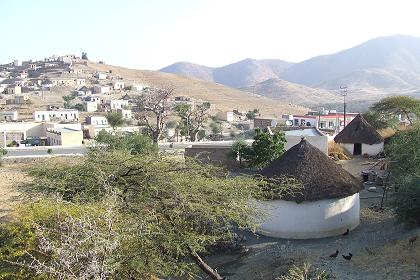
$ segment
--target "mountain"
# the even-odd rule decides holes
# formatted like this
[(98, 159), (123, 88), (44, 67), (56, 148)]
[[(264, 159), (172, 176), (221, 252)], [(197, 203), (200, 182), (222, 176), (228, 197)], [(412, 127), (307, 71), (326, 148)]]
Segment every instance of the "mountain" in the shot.
[(334, 54), (318, 56), (296, 64), (286, 69), (280, 76), (284, 79), (288, 81), (314, 87), (320, 87), (330, 89), (335, 89), (344, 84), (352, 88), (375, 89), (381, 89), (390, 90), (411, 88), (420, 86), (420, 38), (402, 35), (395, 35), (373, 39), (351, 48)]
[(277, 59), (269, 59), (257, 60), (248, 58), (244, 60), (221, 67), (213, 68), (201, 65), (185, 62), (179, 62), (158, 70), (162, 72), (177, 74), (201, 80), (214, 82), (236, 88), (248, 87), (268, 79), (277, 78), (282, 72), (293, 64), (292, 63)]
[(327, 90), (311, 88), (303, 85), (293, 83), (283, 80), (276, 78), (272, 78), (256, 84), (253, 86), (245, 88), (242, 88), (242, 90), (258, 94), (263, 96), (282, 101), (286, 103), (297, 104), (307, 106), (311, 106), (321, 104), (327, 101), (332, 103), (337, 102), (341, 102), (341, 97)]
[(255, 109), (259, 109), (264, 116), (275, 116), (279, 117), (283, 114), (292, 113), (302, 113), (307, 112), (308, 108), (290, 104), (284, 102), (248, 92), (242, 91), (219, 84), (199, 80), (190, 78), (184, 76), (156, 71), (131, 69), (110, 65), (88, 62), (87, 65), (77, 65), (77, 67), (95, 72), (108, 72), (111, 70), (113, 74), (123, 77), (125, 80), (132, 81), (136, 83), (150, 86), (163, 87), (169, 87), (174, 89), (174, 96), (186, 96), (207, 101), (215, 105), (215, 109), (219, 111), (230, 111), (237, 109), (245, 111)]
[(197, 64), (186, 62), (178, 62), (161, 69), (159, 71), (167, 73), (171, 73), (186, 76), (192, 78), (198, 79), (200, 80), (214, 82), (213, 75), (214, 68), (209, 67)]

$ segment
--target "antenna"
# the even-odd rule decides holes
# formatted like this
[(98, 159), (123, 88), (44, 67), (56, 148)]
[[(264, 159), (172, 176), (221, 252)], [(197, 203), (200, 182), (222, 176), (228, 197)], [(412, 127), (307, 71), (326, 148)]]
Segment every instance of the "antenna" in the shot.
[[(343, 100), (344, 122), (344, 128), (346, 125), (346, 97), (348, 93), (348, 89), (346, 85), (342, 85), (341, 87), (340, 85), (340, 90), (342, 97), (343, 95)], [(339, 126), (339, 131), (340, 129), (340, 124)]]

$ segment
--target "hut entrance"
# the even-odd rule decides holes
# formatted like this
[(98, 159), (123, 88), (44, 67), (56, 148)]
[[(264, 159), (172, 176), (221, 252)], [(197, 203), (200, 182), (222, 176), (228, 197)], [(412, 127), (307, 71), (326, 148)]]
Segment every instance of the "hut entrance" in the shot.
[(362, 144), (360, 143), (354, 143), (354, 146), (353, 155), (361, 155), (362, 153)]

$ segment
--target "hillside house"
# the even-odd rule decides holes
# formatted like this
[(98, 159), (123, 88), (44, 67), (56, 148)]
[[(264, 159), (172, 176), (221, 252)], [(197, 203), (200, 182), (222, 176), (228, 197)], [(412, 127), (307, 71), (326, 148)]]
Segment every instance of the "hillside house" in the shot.
[(119, 99), (117, 100), (111, 100), (109, 103), (111, 111), (112, 110), (117, 110), (126, 109), (124, 108), (128, 107), (129, 103), (127, 100)]
[(17, 121), (18, 119), (18, 112), (16, 111), (1, 111), (0, 114), (0, 120), (5, 121)]
[(93, 89), (94, 93), (99, 94), (105, 94), (110, 93), (111, 90), (109, 86), (98, 85), (94, 85)]
[(75, 80), (75, 85), (78, 87), (82, 86), (82, 87), (86, 85), (86, 80), (82, 78), (78, 78), (76, 79)]
[(78, 110), (66, 109), (60, 109), (62, 110), (46, 111), (35, 111), (34, 114), (34, 120), (38, 122), (42, 122), (55, 120), (68, 121), (78, 121), (79, 117), (79, 113)]
[(17, 86), (17, 85), (15, 86), (10, 86), (6, 88), (6, 93), (9, 94), (21, 94), (22, 90), (21, 86)]
[(95, 74), (95, 78), (97, 78), (99, 80), (106, 80), (107, 78), (107, 74), (105, 73), (98, 72)]
[(132, 119), (132, 111), (128, 109), (118, 109), (117, 112), (121, 113), (123, 118), (123, 119), (128, 120), (128, 119)]
[(102, 116), (87, 116), (85, 120), (86, 124), (91, 125), (102, 125), (106, 126), (108, 125), (108, 121), (106, 117)]
[(113, 81), (112, 84), (113, 89), (116, 90), (123, 90), (124, 88), (124, 82), (122, 81)]
[(258, 128), (263, 129), (267, 128), (268, 127), (276, 127), (278, 122), (277, 121), (277, 120), (269, 118), (254, 118), (253, 122), (254, 124), (254, 129)]
[(85, 110), (88, 112), (94, 112), (98, 111), (98, 103), (94, 101), (86, 101), (85, 104)]

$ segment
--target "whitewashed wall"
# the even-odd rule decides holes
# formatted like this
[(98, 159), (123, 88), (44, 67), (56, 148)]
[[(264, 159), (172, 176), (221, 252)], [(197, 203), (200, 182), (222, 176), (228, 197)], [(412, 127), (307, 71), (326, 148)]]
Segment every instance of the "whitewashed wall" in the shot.
[(261, 234), (272, 237), (294, 239), (303, 239), (320, 238), (339, 235), (344, 233), (348, 229), (352, 230), (359, 225), (360, 213), (360, 204), (359, 193), (353, 194), (355, 195), (340, 199), (331, 199), (312, 202), (303, 202), (299, 204), (295, 202), (281, 200), (267, 201), (258, 201), (257, 207), (267, 213), (259, 230)]
[[(362, 144), (362, 153), (360, 154), (364, 155), (365, 154), (373, 156), (378, 154), (383, 151), (384, 147), (384, 143), (382, 141), (382, 143), (370, 145), (368, 144)], [(341, 146), (345, 149), (351, 154), (353, 154), (354, 146), (354, 144), (350, 144), (340, 143)]]
[[(305, 136), (305, 138), (309, 143), (328, 155), (328, 137), (326, 136)], [(288, 150), (300, 142), (302, 138), (301, 136), (297, 136), (285, 135), (287, 142), (285, 145), (285, 150)]]

